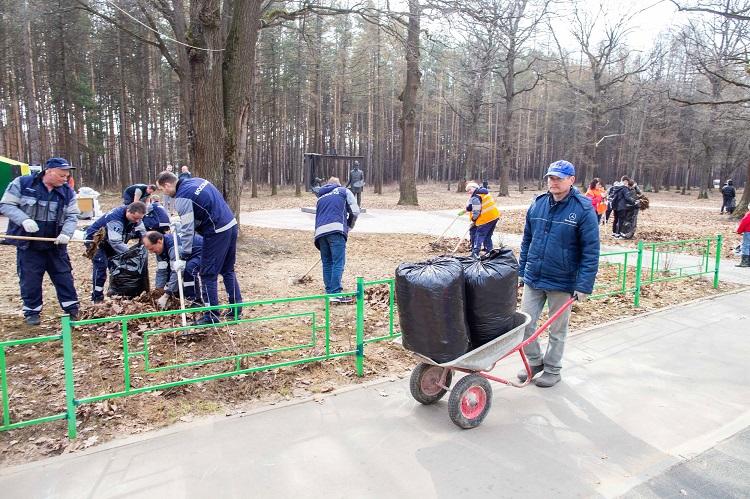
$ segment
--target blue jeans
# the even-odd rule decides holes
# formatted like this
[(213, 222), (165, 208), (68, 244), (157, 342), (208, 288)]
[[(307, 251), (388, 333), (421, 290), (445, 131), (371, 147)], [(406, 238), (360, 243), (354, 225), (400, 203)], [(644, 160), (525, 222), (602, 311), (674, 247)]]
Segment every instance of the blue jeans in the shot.
[[(538, 339), (524, 347), (524, 351), (531, 366), (539, 366), (543, 364), (545, 373), (559, 374), (562, 367), (562, 361), (571, 310), (569, 307), (548, 329), (549, 340), (543, 357)], [(532, 320), (525, 329), (524, 340), (530, 337), (537, 330), (539, 318), (546, 302), (550, 315), (558, 311), (567, 300), (571, 297), (571, 293), (560, 291), (547, 291), (534, 288), (525, 284), (521, 304), (521, 311), (528, 313)]]
[(472, 248), (472, 255), (478, 257), (483, 245), (485, 250), (487, 253), (493, 249), (492, 235), (497, 224), (498, 219), (497, 219), (482, 225), (470, 227), (470, 240)]
[(750, 232), (746, 232), (744, 233), (743, 233), (741, 249), (741, 254), (746, 256), (750, 256)]
[(317, 240), (321, 256), (324, 283), (326, 294), (339, 293), (343, 290), (341, 282), (345, 264), (346, 240), (342, 233), (333, 233), (321, 237)]

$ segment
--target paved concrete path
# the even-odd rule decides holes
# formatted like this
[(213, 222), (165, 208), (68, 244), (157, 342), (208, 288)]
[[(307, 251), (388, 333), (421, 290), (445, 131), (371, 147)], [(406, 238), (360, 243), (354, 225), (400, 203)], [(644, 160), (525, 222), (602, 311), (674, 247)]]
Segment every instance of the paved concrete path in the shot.
[[(414, 233), (438, 236), (448, 229), (444, 237), (467, 237), (469, 222), (466, 216), (456, 217), (457, 210), (422, 211), (405, 210), (368, 209), (367, 213), (362, 214), (358, 220), (354, 231), (365, 233)], [(242, 224), (270, 228), (304, 230), (313, 231), (315, 214), (305, 213), (298, 209), (285, 209), (283, 210), (265, 210), (250, 212), (243, 212), (240, 219)], [(720, 280), (724, 281), (750, 285), (750, 269), (734, 267), (735, 261), (725, 261), (720, 267)], [(691, 255), (678, 255), (671, 256), (669, 265), (672, 269), (684, 267), (686, 273), (696, 272), (701, 262), (701, 258)], [(503, 233), (502, 219), (495, 233), (495, 242), (520, 247), (521, 235)], [(628, 249), (620, 246), (606, 246), (607, 241), (603, 240), (602, 252), (622, 251)], [(502, 207), (504, 211), (526, 209), (528, 205)], [(644, 251), (644, 262), (650, 262), (652, 254), (648, 251)], [(622, 257), (613, 257), (612, 261), (621, 261)], [(635, 259), (630, 260), (635, 265)]]
[[(239, 418), (217, 419), (104, 445), (89, 451), (0, 470), (0, 489), (3, 497), (161, 497), (373, 497), (463, 498), (468, 497), (614, 497), (631, 491), (632, 498), (647, 495), (666, 483), (676, 486), (671, 495), (678, 498), (681, 476), (673, 466), (685, 463), (750, 427), (750, 343), (748, 339), (750, 290), (598, 328), (569, 338), (562, 383), (548, 390), (530, 386), (521, 390), (494, 384), (493, 408), (480, 428), (460, 431), (448, 418), (446, 401), (423, 407), (410, 397), (407, 380), (370, 385), (314, 401), (280, 407)], [(745, 455), (722, 473), (689, 477), (711, 490), (711, 481), (731, 480), (733, 487), (715, 490), (750, 490), (750, 473)], [(520, 365), (507, 359), (495, 372), (510, 377)], [(745, 450), (738, 454), (750, 452), (750, 444), (740, 435)]]

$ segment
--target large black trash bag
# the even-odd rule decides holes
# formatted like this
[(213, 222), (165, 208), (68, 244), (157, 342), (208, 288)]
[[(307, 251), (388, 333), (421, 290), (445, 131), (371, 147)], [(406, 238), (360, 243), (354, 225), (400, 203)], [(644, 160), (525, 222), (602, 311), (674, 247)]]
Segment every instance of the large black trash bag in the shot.
[(126, 252), (114, 256), (110, 259), (109, 264), (110, 276), (108, 294), (132, 297), (136, 297), (145, 291), (149, 291), (148, 258), (148, 253), (144, 245), (136, 245)]
[(396, 270), (396, 294), (403, 345), (407, 349), (424, 355), (439, 363), (448, 362), (466, 353), (470, 347), (468, 327), (465, 317), (464, 296), (465, 296), (462, 264), (457, 259), (450, 257), (439, 257), (428, 261), (416, 263), (402, 263)]
[(469, 328), (472, 347), (476, 348), (504, 334), (514, 327), (514, 315), (517, 305), (518, 263), (511, 249), (504, 247), (492, 251), (478, 260), (470, 257), (465, 257), (460, 259), (464, 267), (464, 272), (466, 295), (466, 315)]

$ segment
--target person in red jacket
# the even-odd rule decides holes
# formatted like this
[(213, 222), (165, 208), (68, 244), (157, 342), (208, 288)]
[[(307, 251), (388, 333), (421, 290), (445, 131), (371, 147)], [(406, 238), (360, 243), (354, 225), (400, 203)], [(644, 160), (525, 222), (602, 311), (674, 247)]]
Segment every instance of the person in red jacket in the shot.
[(736, 231), (738, 234), (742, 234), (741, 257), (741, 262), (735, 266), (742, 267), (750, 267), (750, 211), (748, 211), (740, 222)]

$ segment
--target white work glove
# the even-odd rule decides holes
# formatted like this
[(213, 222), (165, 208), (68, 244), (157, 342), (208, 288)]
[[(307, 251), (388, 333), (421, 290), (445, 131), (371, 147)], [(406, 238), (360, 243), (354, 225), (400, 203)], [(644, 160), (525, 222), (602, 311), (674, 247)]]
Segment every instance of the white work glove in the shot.
[(168, 300), (169, 300), (169, 295), (165, 293), (156, 301), (157, 305), (160, 310), (164, 310), (166, 308)]
[(186, 265), (186, 261), (178, 259), (174, 261), (173, 261), (171, 265), (174, 272), (180, 272), (184, 270)]
[(61, 233), (57, 237), (54, 243), (54, 244), (63, 245), (67, 245), (71, 239), (71, 237), (65, 234)]
[(580, 291), (576, 291), (573, 293), (573, 297), (579, 302), (585, 302), (588, 298), (590, 294), (581, 292)]
[(29, 218), (22, 222), (22, 226), (27, 233), (34, 233), (39, 231), (39, 226), (33, 219)]

